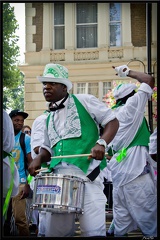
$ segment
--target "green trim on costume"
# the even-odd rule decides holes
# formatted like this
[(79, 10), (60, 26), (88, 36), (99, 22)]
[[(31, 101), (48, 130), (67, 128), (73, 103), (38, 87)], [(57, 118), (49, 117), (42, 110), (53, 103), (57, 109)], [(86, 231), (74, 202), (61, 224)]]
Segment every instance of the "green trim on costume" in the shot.
[(114, 109), (119, 107), (120, 106), (124, 105), (125, 104), (121, 101), (118, 102), (118, 103), (111, 107), (111, 109)]

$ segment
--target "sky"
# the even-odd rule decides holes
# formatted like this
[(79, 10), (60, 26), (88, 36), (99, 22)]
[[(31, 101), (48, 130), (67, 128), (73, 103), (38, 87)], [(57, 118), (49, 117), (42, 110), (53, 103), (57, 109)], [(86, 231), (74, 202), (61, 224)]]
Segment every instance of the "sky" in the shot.
[(19, 26), (19, 29), (17, 29), (16, 34), (18, 37), (19, 35), (19, 41), (17, 43), (20, 48), (20, 55), (17, 59), (20, 63), (21, 64), (25, 62), (25, 58), (24, 54), (25, 50), (25, 3), (10, 3), (11, 6), (14, 7), (14, 11), (15, 17), (18, 22)]

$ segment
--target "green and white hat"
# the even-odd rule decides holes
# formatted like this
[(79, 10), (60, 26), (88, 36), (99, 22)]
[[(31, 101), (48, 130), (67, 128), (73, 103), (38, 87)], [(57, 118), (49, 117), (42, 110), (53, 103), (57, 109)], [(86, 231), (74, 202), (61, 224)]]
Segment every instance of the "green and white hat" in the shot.
[(120, 84), (114, 89), (113, 93), (113, 97), (117, 100), (123, 98), (129, 94), (138, 87), (133, 83), (125, 83), (123, 84), (124, 83)]
[(67, 86), (67, 90), (69, 91), (72, 87), (72, 83), (71, 82), (68, 78), (68, 69), (65, 67), (59, 64), (54, 64), (50, 63), (46, 65), (43, 73), (43, 76), (37, 76), (37, 78), (40, 82), (44, 83), (42, 82), (54, 82), (63, 84)]

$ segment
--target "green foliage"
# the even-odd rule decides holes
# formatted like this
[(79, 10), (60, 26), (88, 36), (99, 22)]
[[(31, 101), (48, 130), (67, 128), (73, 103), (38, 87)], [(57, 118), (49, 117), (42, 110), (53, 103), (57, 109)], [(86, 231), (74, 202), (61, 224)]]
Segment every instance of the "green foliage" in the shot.
[[(4, 109), (10, 108), (12, 105), (14, 109), (15, 108), (20, 104), (21, 106), (24, 101), (23, 92), (24, 94), (24, 86), (23, 77), (19, 70), (17, 66), (17, 58), (20, 54), (19, 46), (17, 44), (19, 38), (15, 33), (19, 26), (14, 14), (14, 7), (11, 7), (9, 3), (3, 3), (3, 37), (2, 35), (3, 41), (3, 75), (2, 73), (3, 79), (3, 104)], [(23, 110), (23, 107), (19, 108)], [(22, 100), (23, 97), (23, 102)]]
[(20, 77), (20, 81), (19, 79), (20, 85), (16, 88), (14, 88), (10, 89), (5, 87), (3, 90), (3, 108), (6, 110), (19, 109), (24, 110), (24, 76), (21, 72)]

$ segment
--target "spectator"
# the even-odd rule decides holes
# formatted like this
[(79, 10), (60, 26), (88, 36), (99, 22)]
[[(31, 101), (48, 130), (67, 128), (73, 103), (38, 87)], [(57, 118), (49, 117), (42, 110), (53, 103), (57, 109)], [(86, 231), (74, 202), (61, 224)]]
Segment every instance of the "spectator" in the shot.
[[(21, 111), (17, 109), (18, 110), (15, 110), (11, 111), (9, 115), (12, 121), (14, 129), (15, 139), (15, 144), (12, 150), (12, 153), (17, 167), (19, 172), (19, 192), (16, 196), (12, 198), (12, 204), (13, 214), (15, 219), (15, 223), (18, 229), (19, 235), (20, 236), (29, 236), (30, 234), (29, 230), (29, 226), (26, 214), (26, 198), (29, 196), (30, 188), (29, 184), (27, 182), (27, 173), (25, 167), (25, 163), (24, 154), (21, 147), (20, 142), (20, 137), (24, 123), (24, 118), (25, 120), (28, 116), (29, 115), (25, 112)], [(26, 153), (28, 164), (29, 165), (32, 161), (31, 155), (30, 136), (26, 134), (25, 137), (25, 143)]]
[(30, 137), (31, 135), (31, 127), (27, 125), (24, 125), (22, 129), (22, 133), (23, 131), (24, 133), (29, 135)]

